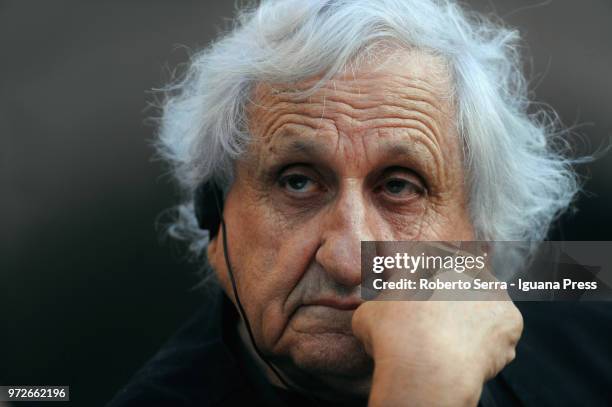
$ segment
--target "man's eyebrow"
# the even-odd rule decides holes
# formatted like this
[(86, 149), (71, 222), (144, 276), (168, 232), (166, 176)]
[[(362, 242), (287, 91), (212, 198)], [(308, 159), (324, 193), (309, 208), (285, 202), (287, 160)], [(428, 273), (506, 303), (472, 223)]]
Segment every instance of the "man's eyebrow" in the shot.
[[(316, 142), (311, 140), (298, 139), (300, 140), (293, 140), (279, 146), (276, 153), (283, 155), (293, 155), (313, 157), (322, 157), (327, 151), (325, 143)], [(418, 158), (419, 154), (415, 148), (415, 146), (410, 143), (398, 143), (394, 142), (388, 143), (382, 142), (379, 147), (381, 156), (392, 158), (405, 157)]]
[(393, 157), (409, 155), (415, 155), (415, 149), (411, 145), (405, 144), (390, 144), (388, 145), (384, 145), (382, 149), (384, 154), (388, 156), (393, 156)]
[(289, 155), (294, 154), (301, 155), (314, 156), (318, 156), (322, 155), (324, 151), (324, 147), (317, 143), (310, 140), (294, 140), (286, 144), (281, 145), (278, 150), (279, 153)]

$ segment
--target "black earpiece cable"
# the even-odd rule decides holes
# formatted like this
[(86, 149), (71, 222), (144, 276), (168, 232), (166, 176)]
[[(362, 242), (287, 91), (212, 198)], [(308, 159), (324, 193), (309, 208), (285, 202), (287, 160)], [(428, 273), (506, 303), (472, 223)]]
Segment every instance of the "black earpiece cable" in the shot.
[(283, 385), (288, 388), (291, 387), (273, 365), (263, 355), (257, 345), (247, 316), (239, 297), (237, 287), (231, 266), (229, 259), (229, 255), (226, 234), (226, 225), (222, 217), (221, 222), (223, 237), (223, 242), (224, 256), (233, 291), (237, 306), (240, 314), (244, 322), (251, 342), (256, 353), (260, 359), (264, 361)]
[[(281, 383), (288, 389), (292, 389), (294, 387), (287, 382), (276, 368), (262, 353), (256, 343), (250, 323), (245, 310), (240, 300), (234, 275), (229, 256), (229, 250), (227, 240), (226, 226), (222, 215), (222, 211), (216, 191), (214, 191), (216, 203), (220, 219), (222, 230), (222, 238), (225, 262), (227, 267), (234, 296), (240, 314), (245, 324), (248, 335), (256, 354), (270, 369)], [(299, 392), (307, 397), (314, 405), (318, 405), (318, 402), (307, 393)]]

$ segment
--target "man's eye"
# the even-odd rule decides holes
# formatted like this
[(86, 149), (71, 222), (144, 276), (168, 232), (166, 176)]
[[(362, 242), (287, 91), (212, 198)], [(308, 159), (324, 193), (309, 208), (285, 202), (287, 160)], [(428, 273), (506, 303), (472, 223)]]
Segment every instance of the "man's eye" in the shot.
[(403, 179), (395, 178), (389, 180), (384, 183), (383, 188), (384, 192), (399, 198), (411, 195), (418, 194), (422, 193), (422, 188), (409, 181)]
[(303, 193), (312, 191), (316, 187), (314, 181), (308, 177), (303, 175), (297, 174), (292, 174), (281, 178), (280, 183), (281, 187), (285, 188), (292, 192)]

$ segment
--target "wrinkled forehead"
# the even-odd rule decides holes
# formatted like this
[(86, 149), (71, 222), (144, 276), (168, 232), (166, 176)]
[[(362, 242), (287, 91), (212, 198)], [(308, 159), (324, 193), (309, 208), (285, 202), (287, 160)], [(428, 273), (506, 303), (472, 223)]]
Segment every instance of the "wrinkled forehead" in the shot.
[[(331, 137), (356, 138), (365, 139), (378, 143), (381, 136), (393, 134), (394, 138), (413, 138), (426, 139), (441, 151), (452, 146), (444, 146), (454, 134), (455, 115), (452, 97), (452, 79), (446, 63), (442, 58), (420, 50), (402, 50), (350, 64), (332, 78), (321, 83), (319, 76), (291, 84), (278, 84), (260, 83), (255, 86), (247, 112), (252, 147), (251, 152), (270, 152), (287, 143), (289, 139), (301, 138), (311, 141), (326, 142)], [(319, 87), (303, 96), (318, 83)]]
[[(294, 102), (297, 106), (306, 101), (321, 102), (326, 98), (342, 92), (342, 88), (351, 87), (358, 95), (364, 98), (391, 99), (412, 91), (423, 94), (427, 93), (439, 103), (450, 102), (453, 93), (452, 76), (447, 62), (443, 57), (418, 49), (384, 49), (375, 53), (370, 52), (363, 56), (354, 58), (329, 80), (319, 83), (323, 76), (319, 75), (292, 83), (272, 83), (258, 82), (253, 90), (247, 109), (249, 117), (264, 113), (278, 102)], [(314, 88), (315, 92), (308, 92)]]

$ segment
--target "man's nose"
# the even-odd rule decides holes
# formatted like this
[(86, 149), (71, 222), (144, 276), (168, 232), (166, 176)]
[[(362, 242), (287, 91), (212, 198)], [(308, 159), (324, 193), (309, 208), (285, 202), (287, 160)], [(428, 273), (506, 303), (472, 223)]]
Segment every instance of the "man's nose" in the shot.
[(368, 208), (368, 203), (358, 185), (354, 185), (340, 193), (324, 214), (322, 225), (321, 242), (316, 254), (316, 260), (331, 277), (339, 284), (350, 287), (359, 285), (361, 281), (361, 240), (376, 240), (377, 230), (376, 214)]

